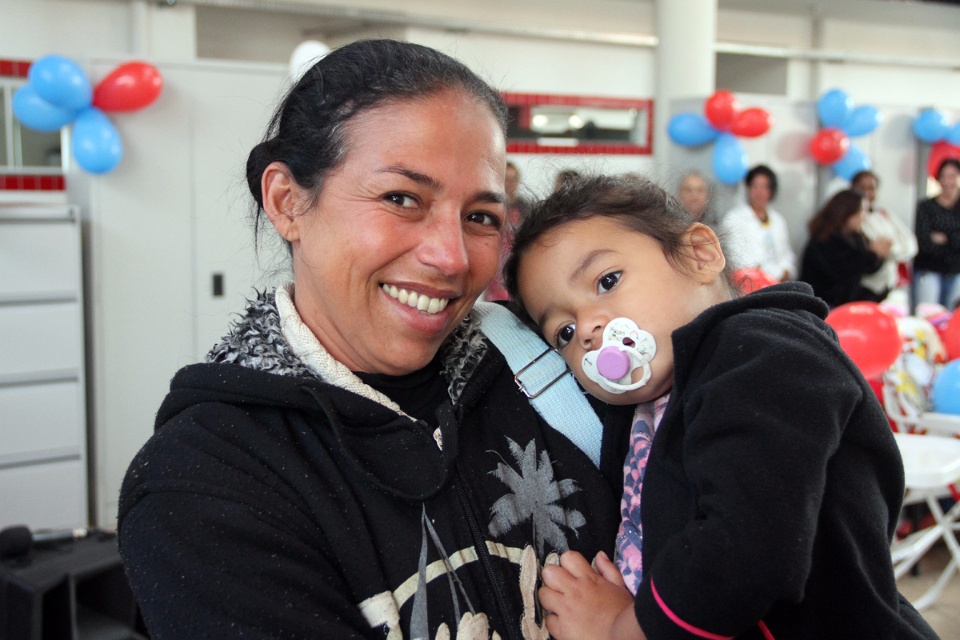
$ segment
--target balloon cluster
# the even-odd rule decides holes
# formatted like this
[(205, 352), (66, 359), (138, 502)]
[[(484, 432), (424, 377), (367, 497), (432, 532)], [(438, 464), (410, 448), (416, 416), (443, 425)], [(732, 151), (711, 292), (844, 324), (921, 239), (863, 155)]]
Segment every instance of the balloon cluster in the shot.
[(123, 144), (119, 134), (105, 112), (121, 112), (137, 110), (151, 104), (158, 96), (162, 88), (162, 78), (154, 66), (141, 62), (130, 62), (119, 66), (111, 72), (94, 88), (83, 70), (73, 61), (62, 56), (48, 55), (33, 62), (28, 72), (28, 82), (15, 92), (13, 99), (13, 112), (23, 125), (39, 131), (52, 132), (72, 123), (71, 144), (73, 155), (79, 165), (88, 172), (99, 174), (109, 172), (117, 166), (123, 154)]
[(879, 125), (883, 117), (876, 107), (869, 105), (854, 106), (848, 95), (840, 89), (834, 89), (825, 93), (818, 99), (816, 107), (819, 119), (822, 127), (813, 138), (809, 145), (810, 154), (819, 164), (829, 164), (837, 175), (849, 180), (859, 171), (870, 169), (871, 163), (867, 155), (858, 147), (850, 142), (850, 138), (866, 135), (873, 132)]
[(929, 176), (935, 177), (940, 164), (944, 160), (948, 158), (960, 158), (960, 123), (950, 125), (946, 115), (937, 109), (929, 108), (921, 111), (913, 122), (913, 131), (916, 137), (924, 142), (932, 144), (931, 152), (928, 161), (927, 170)]
[(852, 302), (832, 309), (825, 320), (836, 331), (840, 346), (871, 384), (880, 383), (884, 401), (895, 401), (897, 405), (886, 408), (907, 417), (916, 417), (929, 410), (960, 415), (960, 311), (949, 312), (941, 306), (926, 317), (900, 315), (887, 305), (870, 302)]
[(712, 165), (716, 177), (720, 182), (730, 185), (738, 183), (746, 175), (749, 162), (747, 155), (736, 136), (757, 137), (768, 132), (773, 123), (772, 117), (764, 108), (754, 107), (741, 110), (737, 98), (730, 91), (718, 90), (705, 101), (704, 115), (692, 113), (681, 113), (672, 117), (668, 125), (668, 134), (675, 143), (685, 146), (700, 146), (714, 141)]

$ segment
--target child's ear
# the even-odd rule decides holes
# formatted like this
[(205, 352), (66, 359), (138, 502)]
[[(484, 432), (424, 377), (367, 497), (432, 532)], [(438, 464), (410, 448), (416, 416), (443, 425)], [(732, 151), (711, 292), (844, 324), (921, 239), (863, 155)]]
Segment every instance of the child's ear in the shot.
[(261, 187), (263, 199), (263, 210), (281, 237), (292, 243), (299, 240), (301, 212), (297, 209), (301, 202), (301, 189), (292, 176), (285, 164), (278, 162), (273, 162), (263, 172), (261, 180)]
[(691, 262), (690, 267), (695, 278), (705, 284), (709, 284), (722, 274), (726, 265), (726, 261), (716, 234), (709, 226), (701, 223), (694, 223), (685, 233), (686, 244), (690, 247), (690, 256)]

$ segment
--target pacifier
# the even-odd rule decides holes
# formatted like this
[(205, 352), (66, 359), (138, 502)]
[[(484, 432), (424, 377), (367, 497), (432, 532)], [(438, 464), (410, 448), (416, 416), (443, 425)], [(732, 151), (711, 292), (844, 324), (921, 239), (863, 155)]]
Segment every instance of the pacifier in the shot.
[[(633, 321), (627, 318), (617, 318), (610, 321), (604, 329), (600, 348), (585, 354), (582, 360), (582, 368), (586, 377), (595, 382), (608, 393), (620, 394), (642, 387), (648, 382), (651, 376), (650, 364), (656, 353), (655, 339), (650, 333), (639, 329)], [(641, 378), (633, 382), (633, 372), (642, 367)]]

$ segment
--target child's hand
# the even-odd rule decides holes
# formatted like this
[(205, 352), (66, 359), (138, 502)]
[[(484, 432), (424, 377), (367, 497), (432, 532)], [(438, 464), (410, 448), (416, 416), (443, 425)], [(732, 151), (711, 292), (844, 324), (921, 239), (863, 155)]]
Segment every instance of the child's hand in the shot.
[(642, 640), (644, 636), (640, 630), (633, 611), (633, 598), (626, 589), (617, 567), (602, 551), (595, 559), (597, 568), (596, 572), (581, 554), (569, 550), (560, 557), (560, 566), (545, 566), (542, 571), (543, 586), (539, 591), (540, 602), (547, 612), (546, 623), (550, 634), (558, 640), (589, 638), (633, 638)]

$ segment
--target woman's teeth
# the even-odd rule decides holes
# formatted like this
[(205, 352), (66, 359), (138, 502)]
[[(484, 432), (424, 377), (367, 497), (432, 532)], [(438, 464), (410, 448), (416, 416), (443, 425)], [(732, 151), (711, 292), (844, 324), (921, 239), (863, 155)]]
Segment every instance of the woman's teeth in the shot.
[(394, 285), (382, 284), (381, 287), (386, 293), (400, 302), (427, 314), (435, 314), (441, 311), (447, 306), (449, 299), (445, 298), (433, 298), (414, 292), (410, 292)]

